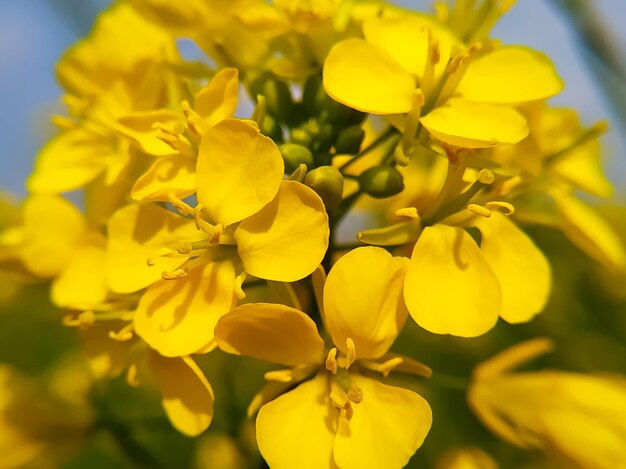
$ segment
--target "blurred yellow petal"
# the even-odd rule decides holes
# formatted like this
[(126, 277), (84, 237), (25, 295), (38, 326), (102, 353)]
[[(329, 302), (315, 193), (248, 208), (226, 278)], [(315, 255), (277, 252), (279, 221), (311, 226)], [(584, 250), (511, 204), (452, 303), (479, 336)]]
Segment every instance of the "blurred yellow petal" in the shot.
[(378, 114), (386, 114), (407, 113), (412, 109), (414, 93), (416, 86), (415, 79), (397, 63), (393, 57), (383, 50), (372, 44), (360, 39), (347, 39), (336, 44), (329, 53), (324, 64), (323, 75), (324, 88), (330, 97), (345, 105), (363, 112)]
[(62, 133), (50, 140), (42, 149), (37, 157), (34, 170), (27, 182), (27, 187), (29, 191), (37, 193), (59, 193), (78, 189), (95, 178), (104, 168), (104, 162), (110, 155), (114, 155), (115, 151), (110, 142), (98, 135), (82, 129), (76, 128)]
[(351, 419), (341, 418), (334, 446), (334, 458), (338, 466), (344, 469), (356, 469), (368, 467), (377, 468), (399, 468), (404, 466), (412, 455), (422, 444), (430, 429), (432, 422), (432, 414), (429, 404), (419, 395), (406, 389), (385, 385), (377, 381), (358, 375), (351, 375), (351, 385), (360, 388), (364, 394), (361, 402), (353, 405), (353, 414)]
[(135, 113), (124, 116), (118, 119), (118, 123), (117, 130), (132, 141), (142, 152), (155, 156), (165, 156), (177, 153), (173, 148), (158, 138), (160, 132), (155, 126), (155, 124), (162, 124), (168, 126), (181, 122), (181, 116), (169, 110), (161, 109), (157, 110)]
[(407, 266), (409, 262), (407, 258), (393, 257), (384, 249), (375, 247), (360, 247), (349, 252), (339, 259), (330, 271), (324, 289), (324, 318), (326, 327), (338, 349), (347, 354), (346, 339), (351, 338), (355, 344), (356, 358), (376, 358), (385, 354), (396, 338), (403, 326), (408, 315), (404, 302), (402, 289)]
[(121, 321), (110, 321), (110, 324), (97, 323), (90, 327), (86, 328), (77, 328), (77, 332), (85, 351), (90, 368), (97, 379), (106, 378), (112, 378), (118, 376), (128, 365), (131, 360), (132, 350), (135, 343), (131, 341), (122, 342), (111, 339), (109, 335), (110, 331), (115, 331), (121, 329), (127, 324)]
[(572, 195), (557, 193), (553, 194), (561, 219), (560, 224), (561, 228), (570, 241), (592, 258), (610, 268), (618, 270), (626, 270), (626, 253), (620, 240), (610, 225), (609, 225), (587, 205)]
[(263, 279), (283, 281), (296, 281), (310, 274), (321, 262), (328, 246), (329, 229), (328, 218), (322, 200), (313, 190), (295, 181), (283, 181), (275, 198), (257, 213), (245, 219), (241, 222), (234, 235), (237, 242), (238, 252), (247, 272)]
[(23, 236), (22, 259), (28, 269), (35, 274), (42, 277), (52, 277), (58, 275), (69, 263), (76, 252), (77, 246), (82, 242), (86, 232), (86, 223), (80, 211), (71, 203), (59, 196), (48, 195), (30, 196), (26, 201), (23, 208), (24, 217)]
[(87, 244), (76, 248), (75, 254), (57, 278), (53, 282), (51, 290), (51, 298), (54, 304), (59, 307), (69, 307), (73, 306), (80, 309), (85, 309), (103, 302), (109, 293), (104, 270), (106, 255), (104, 247), (105, 242), (103, 238), (100, 242)]
[[(105, 266), (109, 285), (112, 290), (119, 293), (130, 293), (144, 288), (161, 279), (162, 272), (178, 268), (187, 259), (179, 256), (158, 256), (160, 250), (167, 248), (175, 249), (180, 240), (198, 240), (207, 236), (195, 228), (193, 221), (154, 205), (129, 205), (117, 211), (110, 220), (108, 226), (109, 237), (107, 262)], [(148, 265), (148, 259), (152, 259), (152, 265)]]
[(329, 399), (330, 389), (326, 373), (321, 373), (313, 379), (301, 384), (293, 390), (264, 405), (260, 410), (256, 422), (256, 431), (258, 447), (269, 466), (275, 469), (318, 469), (322, 468), (339, 469), (333, 460), (332, 451), (339, 413), (338, 409), (332, 406)]
[(242, 120), (226, 119), (207, 131), (201, 142), (197, 168), (197, 195), (199, 203), (203, 205), (215, 223), (221, 223), (225, 226), (241, 220), (257, 212), (275, 197), (284, 174), (284, 165), (282, 157), (276, 145), (271, 139), (260, 134), (258, 129)]
[(475, 225), (480, 229), (482, 237), (481, 251), (498, 279), (502, 292), (502, 311), (499, 315), (509, 323), (515, 323), (526, 322), (542, 311), (548, 299), (551, 289), (551, 271), (549, 263), (543, 254), (535, 245), (531, 239), (503, 214), (493, 210), (490, 218), (479, 217)]
[(215, 336), (219, 347), (229, 353), (249, 356), (258, 359), (291, 366), (321, 363), (323, 358), (324, 343), (319, 334), (313, 320), (301, 311), (280, 304), (258, 303), (251, 303), (239, 306), (221, 318), (215, 329)]
[(556, 95), (563, 89), (564, 85), (551, 60), (544, 53), (520, 46), (505, 46), (481, 57), (471, 62), (457, 89), (457, 93), (469, 100), (491, 103), (514, 104), (543, 99)]
[(237, 106), (238, 96), (238, 70), (233, 68), (227, 68), (218, 72), (212, 79), (209, 84), (198, 92), (195, 97), (194, 104), (194, 110), (202, 117), (207, 129), (225, 119), (233, 117)]
[(480, 449), (475, 447), (466, 447), (461, 449), (450, 451), (444, 454), (437, 462), (435, 469), (498, 469), (498, 465), (494, 459), (488, 454)]
[(149, 201), (158, 201), (165, 202), (169, 201), (169, 195), (173, 195), (181, 199), (183, 199), (194, 193), (196, 189), (196, 161), (191, 158), (177, 155), (175, 156), (165, 156), (157, 159), (149, 169), (141, 176), (137, 180), (132, 189), (132, 196), (134, 200)]
[(201, 349), (213, 340), (215, 325), (220, 317), (231, 309), (235, 303), (234, 287), (236, 275), (232, 261), (209, 261), (203, 266), (191, 269), (186, 277), (173, 280), (162, 280), (149, 287), (141, 298), (134, 319), (135, 330), (150, 346), (164, 356), (172, 357), (188, 355)]
[(425, 228), (414, 248), (404, 286), (404, 298), (411, 315), (418, 324), (430, 332), (467, 337), (477, 336), (486, 332), (495, 325), (502, 306), (502, 296), (498, 280), (476, 244), (469, 234), (459, 228), (440, 225)]
[(510, 108), (484, 103), (479, 103), (457, 98), (449, 99), (443, 106), (438, 107), (419, 120), (423, 126), (436, 138), (448, 144), (466, 148), (480, 148), (491, 147), (501, 144), (511, 144), (519, 142), (528, 135), (528, 129), (525, 118), (516, 111)]
[(150, 362), (153, 375), (162, 396), (162, 403), (169, 419), (174, 427), (181, 432), (189, 436), (195, 436), (207, 429), (213, 418), (214, 395), (211, 387), (205, 376), (192, 359), (188, 357), (176, 358), (166, 358), (152, 352)]

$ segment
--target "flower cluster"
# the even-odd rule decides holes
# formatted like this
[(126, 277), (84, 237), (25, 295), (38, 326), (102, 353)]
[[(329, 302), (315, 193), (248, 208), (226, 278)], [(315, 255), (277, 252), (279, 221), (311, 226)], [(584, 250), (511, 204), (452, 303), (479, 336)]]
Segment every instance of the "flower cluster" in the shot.
[[(196, 357), (219, 350), (288, 367), (265, 373), (267, 383), (251, 402), (259, 450), (270, 467), (396, 468), (404, 466), (428, 435), (433, 418), (429, 403), (410, 387), (433, 372), (415, 358), (389, 352), (409, 317), (427, 332), (467, 338), (486, 334), (501, 320), (511, 324), (526, 323), (542, 312), (550, 296), (553, 280), (549, 261), (525, 231), (528, 225), (552, 226), (608, 271), (624, 271), (626, 257), (617, 237), (577, 193), (608, 196), (612, 187), (602, 173), (598, 139), (606, 124), (584, 127), (572, 110), (551, 107), (546, 101), (564, 87), (549, 57), (528, 47), (502, 44), (490, 36), (491, 28), (514, 1), (458, 1), (453, 6), (438, 1), (435, 15), (418, 14), (380, 1), (316, 0), (188, 0), (132, 0), (117, 2), (100, 16), (91, 34), (68, 50), (57, 66), (68, 114), (52, 118), (60, 131), (38, 155), (20, 218), (2, 232), (2, 255), (37, 277), (51, 280), (51, 301), (65, 312), (64, 324), (76, 327), (97, 377), (112, 377), (125, 372), (129, 384), (155, 383), (172, 426), (191, 437), (208, 429), (219, 402)], [(566, 373), (504, 374), (506, 357), (477, 367), (469, 395), (470, 404), (485, 424), (514, 445), (547, 449), (554, 447), (585, 467), (624, 467), (626, 455), (618, 445), (626, 430), (615, 413), (626, 393), (618, 382)], [(578, 381), (592, 393), (611, 392), (611, 401), (605, 404), (612, 440), (584, 442), (574, 403)], [(202, 62), (185, 60), (183, 39), (192, 41), (206, 54)], [(409, 374), (407, 387), (382, 383), (392, 372)], [(62, 194), (80, 190), (85, 198), (80, 208)], [(603, 466), (583, 448), (603, 446)], [(558, 388), (559, 394), (537, 406), (535, 399)], [(366, 229), (355, 230), (357, 216), (366, 220)], [(490, 456), (469, 451), (478, 462)]]

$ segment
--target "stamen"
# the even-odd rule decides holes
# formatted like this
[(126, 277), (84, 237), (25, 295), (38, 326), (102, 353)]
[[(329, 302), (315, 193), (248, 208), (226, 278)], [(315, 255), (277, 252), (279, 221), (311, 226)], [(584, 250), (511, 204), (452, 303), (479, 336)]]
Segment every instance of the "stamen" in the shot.
[(402, 208), (397, 210), (394, 212), (395, 216), (402, 217), (406, 217), (414, 219), (419, 219), (420, 218), (416, 207), (405, 207), (407, 208)]
[(174, 280), (183, 278), (187, 276), (187, 271), (181, 268), (168, 272), (169, 271), (163, 271), (161, 275), (164, 280)]
[(84, 311), (75, 317), (70, 314), (63, 316), (63, 324), (70, 327), (87, 326), (94, 324), (96, 320), (95, 312), (91, 310), (86, 310), (88, 311)]
[(467, 209), (470, 213), (482, 216), (483, 217), (487, 218), (491, 217), (491, 211), (488, 209), (484, 207), (477, 204), (468, 204)]
[(275, 381), (287, 383), (293, 381), (293, 375), (291, 369), (286, 369), (284, 370), (276, 370), (267, 372), (264, 374), (264, 378), (269, 381)]
[(330, 371), (331, 373), (336, 374), (337, 372), (338, 366), (336, 358), (337, 354), (337, 348), (334, 347), (329, 350), (325, 364), (326, 369)]
[(135, 388), (139, 386), (140, 384), (138, 377), (138, 369), (137, 364), (133, 362), (129, 365), (126, 376), (126, 381), (129, 386)]
[(182, 111), (185, 117), (189, 130), (197, 136), (201, 138), (204, 134), (202, 118), (193, 110), (187, 101), (183, 101), (181, 104)]
[(507, 202), (501, 201), (491, 201), (484, 204), (488, 207), (493, 208), (500, 208), (505, 210), (504, 214), (508, 216), (513, 215), (515, 211), (515, 209), (513, 205)]
[(194, 213), (194, 208), (173, 194), (169, 192), (168, 197), (169, 202), (173, 205), (176, 210), (183, 215), (189, 215)]
[(247, 273), (244, 271), (239, 275), (235, 277), (234, 291), (237, 298), (241, 300), (245, 299), (246, 295), (242, 288), (245, 281), (247, 277)]
[(176, 252), (176, 251), (166, 247), (161, 247), (156, 252), (156, 253), (146, 259), (146, 264), (151, 267), (155, 265), (157, 259), (162, 257), (166, 257)]
[(351, 338), (347, 338), (346, 340), (347, 352), (347, 358), (346, 356), (347, 362), (345, 368), (347, 369), (355, 362), (356, 358), (356, 351), (354, 342)]
[(340, 409), (347, 409), (345, 408), (351, 405), (345, 393), (333, 390), (330, 394), (330, 398), (332, 405)]
[(358, 404), (363, 400), (363, 396), (364, 394), (362, 389), (358, 387), (353, 387), (348, 391), (347, 395), (348, 399), (352, 402), (356, 404)]
[(483, 184), (488, 185), (492, 184), (495, 180), (495, 176), (493, 172), (487, 169), (481, 169), (478, 174), (477, 179), (477, 180)]
[(116, 331), (110, 331), (108, 335), (112, 339), (121, 342), (125, 342), (131, 340), (133, 336), (134, 323), (130, 323), (124, 327), (120, 331), (114, 332)]
[(63, 130), (67, 130), (75, 128), (77, 124), (74, 120), (66, 116), (60, 115), (53, 115), (50, 120), (52, 124)]

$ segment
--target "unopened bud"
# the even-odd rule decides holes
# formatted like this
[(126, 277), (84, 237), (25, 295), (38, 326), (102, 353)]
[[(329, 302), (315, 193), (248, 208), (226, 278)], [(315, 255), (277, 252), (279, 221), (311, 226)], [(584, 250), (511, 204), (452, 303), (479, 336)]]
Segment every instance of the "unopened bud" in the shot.
[(276, 142), (283, 142), (283, 137), (282, 130), (275, 118), (268, 114), (266, 114), (260, 127), (261, 133), (269, 137)]
[(250, 86), (250, 91), (253, 96), (261, 95), (265, 97), (267, 105), (267, 111), (282, 120), (288, 120), (292, 112), (293, 103), (289, 87), (283, 82), (274, 77), (269, 73), (264, 73), (254, 80)]
[(311, 168), (313, 165), (313, 156), (310, 150), (304, 146), (292, 143), (286, 143), (279, 146), (279, 149), (285, 162), (286, 170), (289, 172), (293, 172), (301, 163)]
[(322, 199), (327, 209), (331, 210), (337, 207), (340, 203), (342, 199), (343, 187), (343, 177), (339, 171), (335, 168), (330, 166), (322, 166), (309, 172), (304, 179), (304, 183), (316, 192)]
[(359, 186), (362, 191), (375, 198), (384, 198), (393, 196), (401, 192), (404, 188), (403, 176), (395, 167), (383, 165), (366, 170), (359, 177)]
[(335, 149), (338, 154), (355, 154), (359, 152), (362, 143), (365, 136), (364, 130), (359, 126), (352, 126), (343, 130), (339, 135), (335, 144)]

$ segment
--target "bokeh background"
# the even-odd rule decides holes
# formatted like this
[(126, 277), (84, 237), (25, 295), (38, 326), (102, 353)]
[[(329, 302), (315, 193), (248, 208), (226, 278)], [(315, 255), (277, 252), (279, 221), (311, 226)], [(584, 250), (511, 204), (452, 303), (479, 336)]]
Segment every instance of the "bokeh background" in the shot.
[[(604, 139), (607, 170), (616, 187), (616, 197), (622, 201), (626, 200), (626, 59), (626, 2), (622, 0), (521, 0), (496, 26), (493, 35), (506, 43), (527, 45), (547, 53), (555, 63), (566, 84), (565, 91), (553, 99), (552, 103), (577, 108), (586, 123), (606, 118), (612, 125)], [(24, 181), (30, 171), (37, 151), (54, 131), (48, 116), (61, 108), (59, 103), (60, 89), (56, 83), (54, 73), (55, 63), (66, 48), (89, 31), (96, 15), (111, 0), (1, 0), (0, 6), (0, 133), (2, 170), (0, 174), (0, 187), (20, 195), (25, 194)], [(424, 10), (429, 8), (430, 0), (395, 0), (398, 5)]]

